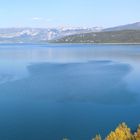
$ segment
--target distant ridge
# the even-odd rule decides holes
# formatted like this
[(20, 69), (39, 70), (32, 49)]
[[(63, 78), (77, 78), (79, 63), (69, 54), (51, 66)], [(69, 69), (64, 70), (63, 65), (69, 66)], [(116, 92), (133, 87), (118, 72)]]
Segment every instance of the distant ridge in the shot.
[(64, 37), (60, 39), (52, 41), (54, 43), (119, 43), (117, 44), (123, 43), (127, 44), (127, 43), (131, 44), (135, 44), (136, 43), (140, 44), (140, 30), (122, 30), (120, 31), (112, 31), (96, 32), (95, 34), (95, 32), (79, 34), (75, 35), (71, 35), (71, 36)]
[(103, 31), (114, 31), (127, 30), (140, 30), (140, 22), (135, 22), (137, 23), (128, 24), (114, 27), (104, 29)]
[(136, 22), (136, 23), (129, 24), (113, 27), (105, 29), (103, 29), (99, 27), (94, 27), (90, 28), (84, 27), (86, 28), (80, 27), (68, 27), (50, 28), (0, 28), (0, 42), (1, 44), (8, 43), (34, 43), (32, 44), (39, 43), (46, 43), (50, 42), (51, 43), (140, 43), (140, 22)]

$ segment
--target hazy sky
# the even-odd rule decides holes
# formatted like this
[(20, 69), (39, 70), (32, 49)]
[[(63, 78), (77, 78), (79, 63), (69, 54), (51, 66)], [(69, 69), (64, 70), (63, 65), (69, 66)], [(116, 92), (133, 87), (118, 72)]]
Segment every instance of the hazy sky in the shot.
[(0, 0), (0, 27), (41, 27), (69, 25), (76, 26), (99, 26), (106, 27), (124, 24), (140, 21), (140, 0)]

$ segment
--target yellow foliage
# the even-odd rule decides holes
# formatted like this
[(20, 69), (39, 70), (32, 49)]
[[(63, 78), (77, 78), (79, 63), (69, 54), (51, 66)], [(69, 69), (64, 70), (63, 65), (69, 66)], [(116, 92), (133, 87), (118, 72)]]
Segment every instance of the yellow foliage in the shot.
[(136, 133), (134, 134), (135, 140), (140, 140), (140, 124), (139, 126)]
[[(129, 129), (125, 123), (123, 123), (119, 125), (115, 130), (116, 131), (111, 131), (109, 135), (104, 139), (107, 140), (140, 140), (140, 124), (139, 126), (137, 130), (138, 131), (134, 133), (134, 136), (132, 133), (130, 129), (130, 127)], [(101, 136), (100, 135), (96, 135), (96, 137), (91, 140), (102, 140)], [(62, 140), (70, 140), (66, 138), (65, 138)]]
[(96, 137), (92, 140), (101, 140), (101, 136), (100, 135), (96, 135)]
[(131, 132), (130, 127), (129, 129), (125, 123), (123, 123), (119, 125), (113, 133), (113, 131), (107, 136), (106, 140), (134, 140), (134, 137), (132, 133)]

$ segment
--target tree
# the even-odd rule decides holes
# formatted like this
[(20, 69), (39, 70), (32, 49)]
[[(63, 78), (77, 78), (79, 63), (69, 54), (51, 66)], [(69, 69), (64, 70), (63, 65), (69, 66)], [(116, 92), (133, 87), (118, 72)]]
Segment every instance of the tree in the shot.
[(132, 133), (131, 132), (130, 127), (129, 129), (125, 123), (123, 123), (119, 125), (113, 133), (113, 131), (107, 136), (106, 140), (135, 140), (135, 139)]
[(140, 125), (139, 125), (136, 133), (134, 134), (135, 140), (140, 140)]
[(91, 140), (102, 140), (101, 136), (100, 135), (96, 135), (96, 137)]

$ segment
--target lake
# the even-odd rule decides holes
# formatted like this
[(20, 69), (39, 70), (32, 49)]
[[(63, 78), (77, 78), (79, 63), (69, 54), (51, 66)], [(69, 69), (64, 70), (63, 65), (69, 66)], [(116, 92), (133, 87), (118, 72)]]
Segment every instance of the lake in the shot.
[(65, 137), (67, 137), (71, 140), (91, 140), (98, 132), (103, 136), (105, 136), (121, 122), (125, 122), (135, 131), (137, 126), (140, 122), (140, 45), (101, 45), (79, 44), (57, 44), (35, 45), (18, 45), (16, 44), (12, 45), (0, 45), (0, 140), (61, 140)]

